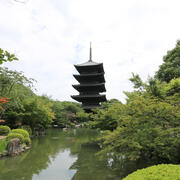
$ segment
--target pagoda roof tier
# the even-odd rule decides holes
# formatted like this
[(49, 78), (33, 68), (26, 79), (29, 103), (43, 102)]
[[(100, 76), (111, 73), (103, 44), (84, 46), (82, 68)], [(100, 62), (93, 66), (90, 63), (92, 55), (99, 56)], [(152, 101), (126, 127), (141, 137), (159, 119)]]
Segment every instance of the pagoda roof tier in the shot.
[(72, 85), (77, 91), (82, 92), (105, 92), (106, 91), (105, 86), (105, 84), (104, 83), (101, 83), (97, 84), (84, 84)]
[(101, 83), (105, 82), (104, 76), (104, 72), (100, 73), (88, 74), (84, 74), (76, 75), (78, 74), (73, 75), (75, 78), (79, 83), (88, 82), (92, 82), (97, 81)]
[(100, 73), (104, 72), (103, 65), (103, 63), (97, 63), (93, 61), (88, 61), (84, 63), (76, 65), (74, 65), (77, 70), (80, 74), (86, 74), (93, 73), (91, 74), (96, 73)]
[(73, 99), (79, 102), (87, 103), (88, 102), (102, 102), (106, 101), (106, 96), (104, 95), (75, 95), (71, 96)]

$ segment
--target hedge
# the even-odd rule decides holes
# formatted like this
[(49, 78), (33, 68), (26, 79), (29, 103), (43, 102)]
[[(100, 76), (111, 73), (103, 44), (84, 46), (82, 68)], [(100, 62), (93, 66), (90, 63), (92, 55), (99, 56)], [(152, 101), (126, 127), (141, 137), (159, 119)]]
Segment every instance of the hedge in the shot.
[(0, 129), (0, 135), (4, 135), (5, 136), (9, 134), (11, 130), (8, 126), (2, 126), (1, 124)]
[(123, 178), (123, 180), (180, 180), (180, 165), (166, 164), (159, 164), (161, 165), (156, 165), (146, 168), (139, 170), (136, 171), (128, 175), (127, 177)]
[(14, 129), (13, 128), (12, 133), (17, 133), (23, 135), (24, 138), (29, 138), (29, 134), (26, 130), (22, 129)]

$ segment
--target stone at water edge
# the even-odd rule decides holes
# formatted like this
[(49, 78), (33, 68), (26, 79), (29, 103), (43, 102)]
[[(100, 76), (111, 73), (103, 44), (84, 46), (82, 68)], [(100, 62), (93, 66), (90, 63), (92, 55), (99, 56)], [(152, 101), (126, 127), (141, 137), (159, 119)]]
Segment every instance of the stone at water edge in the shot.
[(2, 154), (2, 156), (7, 156), (8, 152), (6, 151), (5, 150)]
[(14, 155), (20, 153), (22, 150), (21, 143), (19, 139), (17, 138), (13, 138), (15, 139), (11, 139), (7, 146), (7, 149), (6, 147), (8, 155)]

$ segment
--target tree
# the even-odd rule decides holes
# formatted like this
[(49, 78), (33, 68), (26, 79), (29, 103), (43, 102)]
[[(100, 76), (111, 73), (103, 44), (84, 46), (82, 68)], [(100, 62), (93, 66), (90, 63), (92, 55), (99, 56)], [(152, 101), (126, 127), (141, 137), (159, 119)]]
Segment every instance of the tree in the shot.
[(170, 82), (171, 79), (180, 77), (180, 40), (178, 40), (175, 48), (167, 52), (167, 55), (163, 57), (164, 64), (163, 62), (162, 66), (161, 64), (159, 69), (156, 73), (156, 76), (159, 80), (167, 82), (167, 83)]
[(75, 116), (74, 118), (73, 115), (75, 115), (79, 112), (83, 111), (82, 108), (81, 108), (79, 103), (64, 101), (65, 102), (57, 101), (52, 101), (53, 104), (52, 109), (55, 114), (55, 118), (53, 123), (54, 125), (58, 125), (60, 127), (64, 127), (68, 126), (71, 122), (72, 121), (77, 120)]
[[(3, 64), (3, 62), (13, 61), (14, 60), (18, 60), (18, 59), (17, 56), (16, 58), (14, 54), (10, 54), (8, 51), (4, 51), (4, 50), (0, 48), (0, 64)], [(4, 98), (0, 96), (0, 108), (2, 111), (2, 106), (1, 105), (5, 103), (9, 102), (8, 99), (9, 98)], [(0, 79), (1, 84), (2, 84), (2, 80)], [(1, 90), (1, 96), (2, 94), (2, 88)], [(1, 70), (0, 72), (0, 77), (1, 75)]]
[(179, 147), (180, 149), (180, 140), (179, 136), (180, 130), (180, 115), (179, 106), (169, 103), (169, 101), (160, 101), (155, 98), (144, 96), (139, 96), (137, 95), (134, 99), (124, 106), (123, 110), (119, 116), (119, 125), (116, 130), (115, 130), (104, 137), (103, 152), (108, 153), (113, 156), (125, 157), (128, 159), (135, 160), (143, 158), (150, 160), (154, 160), (160, 162), (180, 162)]
[(36, 127), (44, 127), (46, 128), (50, 126), (54, 118), (54, 114), (52, 111), (51, 106), (52, 108), (52, 104), (51, 102), (47, 103), (42, 100), (41, 98), (37, 97), (33, 98), (26, 98), (23, 104), (24, 109), (22, 113), (22, 123), (26, 125), (29, 125), (32, 129)]
[(8, 52), (9, 51), (4, 51), (4, 50), (0, 48), (0, 64), (2, 64), (4, 62), (9, 62), (7, 61), (12, 62), (10, 61), (18, 60), (18, 59), (15, 55)]
[(1, 105), (5, 103), (9, 102), (8, 99), (9, 98), (4, 98), (0, 96), (0, 109), (2, 109), (2, 106)]
[(7, 96), (9, 97), (13, 91), (15, 87), (15, 86), (22, 85), (31, 89), (33, 88), (33, 82), (35, 81), (34, 79), (25, 77), (25, 76), (23, 72), (14, 71), (7, 69), (9, 68), (3, 67), (5, 68), (1, 67), (0, 68), (0, 95), (3, 96)]

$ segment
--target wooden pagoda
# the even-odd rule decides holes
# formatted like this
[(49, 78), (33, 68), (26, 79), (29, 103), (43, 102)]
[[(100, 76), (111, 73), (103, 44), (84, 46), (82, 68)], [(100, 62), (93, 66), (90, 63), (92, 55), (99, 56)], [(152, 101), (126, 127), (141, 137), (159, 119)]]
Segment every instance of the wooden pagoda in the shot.
[(79, 93), (79, 95), (75, 95), (71, 96), (73, 99), (77, 101), (82, 103), (82, 105), (83, 109), (87, 112), (89, 112), (92, 110), (90, 109), (98, 108), (101, 106), (101, 102), (107, 101), (106, 100), (106, 96), (103, 94), (99, 94), (106, 91), (105, 86), (104, 71), (103, 67), (103, 63), (99, 63), (92, 61), (92, 49), (90, 44), (90, 56), (89, 61), (86, 62), (81, 64), (75, 65), (74, 65), (79, 74), (77, 74), (73, 75), (75, 79), (80, 83), (76, 85), (72, 85)]

